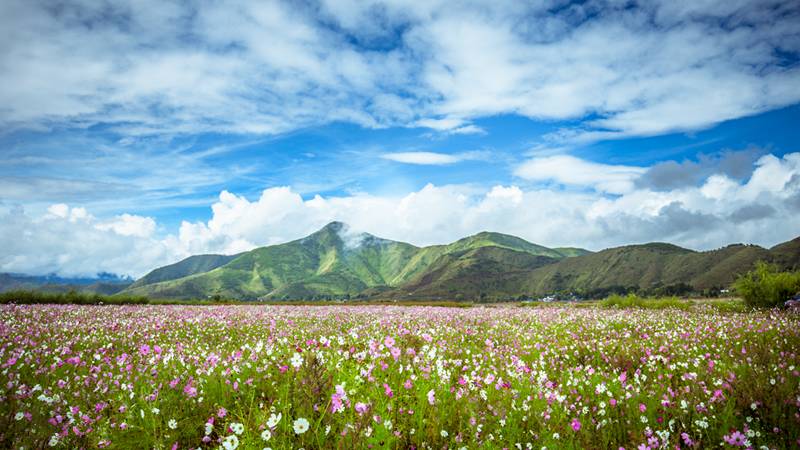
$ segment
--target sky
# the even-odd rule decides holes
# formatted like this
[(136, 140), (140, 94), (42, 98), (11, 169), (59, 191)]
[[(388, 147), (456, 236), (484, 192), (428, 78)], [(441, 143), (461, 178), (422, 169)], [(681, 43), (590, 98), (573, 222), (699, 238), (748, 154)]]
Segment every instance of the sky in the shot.
[(234, 253), (300, 238), (336, 219), (381, 237), (423, 245), (446, 243), (483, 230), (510, 233), (545, 246), (576, 246), (592, 250), (660, 240), (703, 251), (741, 242), (769, 246), (800, 236), (800, 4), (795, 1), (510, 1), (310, 0), (288, 2), (129, 0), (3, 0), (0, 13), (0, 272), (89, 276), (101, 272), (136, 276), (197, 253)]

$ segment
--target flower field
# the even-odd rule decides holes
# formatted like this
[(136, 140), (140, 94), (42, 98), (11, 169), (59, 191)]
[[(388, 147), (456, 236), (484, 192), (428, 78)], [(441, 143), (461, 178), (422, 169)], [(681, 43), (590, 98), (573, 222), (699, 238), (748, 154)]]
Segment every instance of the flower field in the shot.
[(245, 448), (249, 449), (328, 448), (551, 448), (797, 448), (800, 436), (800, 316), (781, 312), (723, 313), (702, 306), (694, 310), (614, 310), (591, 308), (320, 306), (0, 306), (0, 448)]

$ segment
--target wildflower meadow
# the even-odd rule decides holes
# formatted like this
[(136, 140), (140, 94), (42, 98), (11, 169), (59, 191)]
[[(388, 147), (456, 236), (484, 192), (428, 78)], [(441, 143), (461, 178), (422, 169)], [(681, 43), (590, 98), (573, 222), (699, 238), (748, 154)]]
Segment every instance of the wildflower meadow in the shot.
[(567, 307), (529, 308), (514, 306), (455, 308), (410, 306), (294, 306), (234, 305), (212, 306), (163, 305), (159, 306), (0, 305), (0, 448), (105, 448), (202, 449), (378, 448), (451, 449), (470, 448), (563, 449), (796, 448), (800, 442), (800, 315), (778, 311), (726, 312), (700, 306), (691, 310), (600, 309)]

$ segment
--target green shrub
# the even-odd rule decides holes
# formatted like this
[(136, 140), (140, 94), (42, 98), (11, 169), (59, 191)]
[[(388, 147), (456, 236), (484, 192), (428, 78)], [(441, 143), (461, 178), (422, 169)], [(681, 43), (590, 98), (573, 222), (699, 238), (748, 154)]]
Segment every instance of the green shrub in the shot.
[(742, 297), (748, 306), (757, 307), (769, 307), (780, 306), (793, 295), (800, 291), (800, 272), (779, 272), (776, 266), (760, 261), (753, 270), (739, 277), (734, 284), (734, 289), (738, 295)]
[(641, 297), (634, 294), (630, 294), (623, 296), (617, 294), (613, 294), (600, 302), (600, 306), (604, 307), (631, 308), (660, 309), (672, 308), (681, 309), (689, 309), (692, 305), (691, 301), (682, 300), (677, 297), (669, 297), (647, 298)]

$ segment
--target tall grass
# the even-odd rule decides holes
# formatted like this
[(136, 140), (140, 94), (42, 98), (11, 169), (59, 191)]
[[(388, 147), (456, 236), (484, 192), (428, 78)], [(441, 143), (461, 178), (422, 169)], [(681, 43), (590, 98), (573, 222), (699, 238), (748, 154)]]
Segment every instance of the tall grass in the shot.
[(623, 296), (614, 294), (599, 302), (600, 306), (608, 308), (612, 307), (623, 308), (635, 308), (658, 309), (663, 309), (672, 308), (686, 310), (691, 309), (692, 305), (691, 301), (685, 300), (675, 297), (645, 298), (634, 294), (630, 294)]

